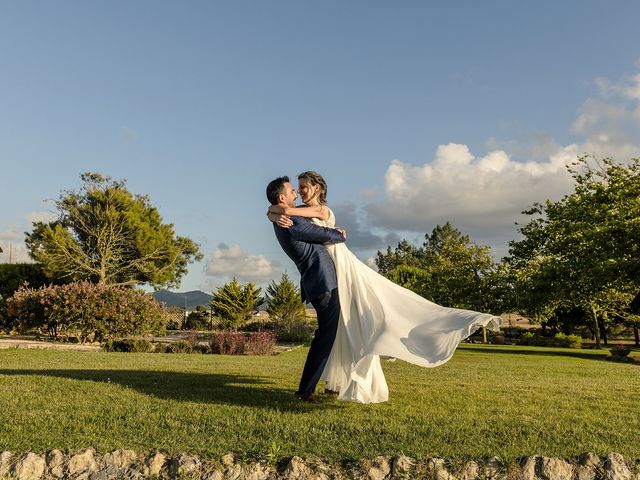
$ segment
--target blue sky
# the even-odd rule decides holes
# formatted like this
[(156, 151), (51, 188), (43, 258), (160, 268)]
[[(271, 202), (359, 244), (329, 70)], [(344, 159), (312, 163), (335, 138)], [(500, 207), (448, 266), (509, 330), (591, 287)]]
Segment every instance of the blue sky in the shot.
[(0, 4), (0, 163), (0, 243), (5, 249), (0, 261), (8, 261), (7, 245), (12, 245), (13, 261), (26, 258), (23, 236), (33, 219), (49, 218), (60, 191), (79, 187), (79, 173), (93, 170), (126, 181), (133, 192), (148, 194), (167, 222), (200, 244), (206, 260), (192, 266), (180, 290), (210, 290), (235, 275), (261, 284), (296, 269), (280, 251), (265, 216), (264, 187), (273, 177), (313, 169), (323, 174), (329, 183), (329, 204), (350, 234), (350, 246), (364, 261), (401, 237), (420, 243), (425, 232), (448, 220), (478, 243), (492, 245), (496, 257), (506, 253), (506, 242), (517, 235), (513, 224), (530, 202), (559, 197), (571, 187), (563, 166), (581, 152), (624, 159), (640, 154), (640, 3), (628, 1), (507, 2), (349, 1), (202, 1), (153, 1), (4, 2)]

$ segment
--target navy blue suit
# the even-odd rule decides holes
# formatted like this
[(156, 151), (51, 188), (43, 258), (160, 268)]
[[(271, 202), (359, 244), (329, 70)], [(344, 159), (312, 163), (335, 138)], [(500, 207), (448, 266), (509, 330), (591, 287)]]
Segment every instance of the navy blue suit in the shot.
[(340, 312), (335, 266), (323, 244), (345, 242), (344, 237), (337, 230), (316, 225), (306, 218), (292, 216), (293, 225), (289, 228), (283, 228), (274, 223), (274, 231), (279, 242), (284, 251), (295, 263), (301, 276), (301, 292), (303, 301), (309, 301), (316, 310), (318, 317), (318, 326), (306, 360), (297, 394), (313, 393), (325, 366), (335, 339)]

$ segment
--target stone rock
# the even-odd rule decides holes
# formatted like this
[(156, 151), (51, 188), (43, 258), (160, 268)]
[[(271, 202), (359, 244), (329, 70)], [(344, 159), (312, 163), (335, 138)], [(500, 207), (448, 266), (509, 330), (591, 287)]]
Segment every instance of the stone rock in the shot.
[(247, 466), (243, 470), (243, 480), (265, 480), (269, 479), (271, 472), (270, 468), (268, 466), (261, 463), (252, 463)]
[(66, 465), (66, 476), (75, 477), (85, 473), (87, 478), (92, 473), (98, 470), (98, 466), (94, 456), (94, 451), (91, 447), (78, 452), (70, 457)]
[(489, 458), (485, 461), (484, 476), (488, 479), (492, 479), (499, 478), (501, 472), (504, 470), (502, 462), (500, 458), (495, 456)]
[(224, 466), (228, 466), (234, 464), (235, 462), (235, 458), (233, 454), (234, 453), (226, 453), (222, 458), (222, 463)]
[(564, 460), (556, 458), (552, 458), (542, 457), (541, 465), (540, 469), (541, 477), (546, 480), (572, 480), (573, 476), (573, 466)]
[(599, 470), (601, 466), (601, 460), (595, 453), (587, 453), (580, 456), (577, 463), (574, 467), (575, 475), (575, 480), (595, 480), (599, 475)]
[(56, 478), (62, 478), (64, 473), (64, 468), (65, 456), (59, 449), (55, 449), (48, 452), (45, 457), (47, 467), (49, 476)]
[(243, 469), (242, 465), (233, 463), (226, 466), (224, 472), (225, 476), (225, 480), (236, 480), (241, 477), (243, 473)]
[(605, 472), (605, 478), (608, 480), (632, 480), (632, 473), (625, 463), (622, 455), (612, 451), (607, 457), (604, 464)]
[(103, 457), (103, 462), (106, 468), (112, 466), (121, 469), (127, 469), (138, 460), (138, 455), (135, 451), (131, 450), (120, 449), (110, 453), (106, 453)]
[(202, 480), (224, 480), (224, 476), (222, 472), (218, 470), (213, 470), (202, 475)]
[(153, 476), (159, 476), (167, 461), (167, 457), (163, 454), (159, 452), (153, 452), (145, 459), (144, 464), (148, 471), (148, 475)]
[(384, 480), (391, 473), (391, 468), (388, 457), (381, 456), (377, 456), (365, 467), (366, 475), (369, 480)]
[(194, 476), (198, 471), (201, 463), (198, 457), (180, 453), (182, 454), (176, 454), (169, 462), (169, 474), (171, 478), (174, 478), (186, 476)]
[(524, 459), (521, 464), (521, 476), (522, 480), (536, 480), (539, 478), (536, 473), (536, 469), (539, 457), (540, 456), (529, 456)]
[(45, 472), (46, 464), (44, 456), (29, 452), (22, 456), (17, 462), (14, 467), (13, 472), (14, 477), (18, 480), (36, 480), (41, 478)]
[(321, 461), (314, 464), (314, 475), (310, 478), (313, 480), (331, 480), (329, 479), (337, 480), (341, 480), (343, 478), (339, 469), (333, 467)]
[(8, 451), (3, 451), (0, 455), (0, 477), (5, 478), (10, 471), (11, 467), (11, 461), (13, 456), (12, 452)]
[(391, 474), (392, 478), (400, 478), (407, 477), (415, 465), (415, 460), (405, 455), (401, 455), (393, 458), (391, 466)]
[(445, 464), (444, 459), (440, 458), (430, 458), (427, 463), (427, 470), (431, 478), (435, 480), (452, 480), (453, 478), (451, 474), (447, 470)]
[(477, 480), (479, 477), (479, 466), (476, 462), (471, 460), (466, 462), (463, 467), (461, 474), (461, 480)]
[(289, 462), (283, 474), (283, 478), (290, 480), (305, 480), (312, 476), (312, 471), (304, 462), (300, 457), (294, 456)]
[(118, 479), (127, 478), (119, 468), (113, 465), (110, 465), (96, 472), (91, 473), (89, 476), (89, 480), (108, 480), (118, 478)]

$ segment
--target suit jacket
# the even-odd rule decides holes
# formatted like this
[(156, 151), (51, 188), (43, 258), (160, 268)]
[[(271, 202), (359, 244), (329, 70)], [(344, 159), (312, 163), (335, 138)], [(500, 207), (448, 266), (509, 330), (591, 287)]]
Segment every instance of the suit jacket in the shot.
[(288, 228), (283, 228), (274, 223), (274, 231), (279, 242), (284, 251), (294, 262), (301, 275), (301, 293), (303, 301), (310, 301), (320, 297), (336, 288), (337, 282), (334, 263), (323, 244), (345, 242), (344, 238), (337, 230), (316, 225), (305, 217), (292, 216), (293, 225)]

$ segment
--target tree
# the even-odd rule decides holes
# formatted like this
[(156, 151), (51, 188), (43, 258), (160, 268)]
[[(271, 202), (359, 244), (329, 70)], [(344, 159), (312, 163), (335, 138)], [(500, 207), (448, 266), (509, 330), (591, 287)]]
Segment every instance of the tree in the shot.
[(291, 281), (286, 273), (283, 273), (282, 277), (279, 283), (272, 281), (266, 290), (267, 312), (271, 320), (279, 323), (284, 326), (289, 326), (296, 323), (301, 323), (305, 321), (306, 313), (304, 305), (299, 291), (295, 284)]
[(185, 320), (184, 325), (184, 329), (189, 330), (206, 330), (211, 328), (211, 325), (209, 321), (209, 313), (204, 305), (197, 305), (195, 310), (190, 312)]
[(378, 252), (375, 260), (379, 273), (386, 276), (391, 272), (400, 266), (404, 266), (421, 268), (425, 266), (423, 257), (424, 252), (422, 248), (417, 247), (404, 239), (398, 243), (397, 247), (393, 251), (388, 245), (386, 253)]
[(250, 282), (245, 285), (241, 285), (234, 276), (232, 281), (220, 287), (213, 294), (213, 299), (210, 304), (216, 317), (221, 320), (224, 326), (236, 330), (241, 325), (251, 319), (253, 315), (257, 310), (262, 300), (259, 296), (261, 292), (261, 288), (256, 288), (254, 284)]
[(536, 217), (520, 229), (524, 239), (510, 243), (510, 263), (515, 271), (522, 302), (543, 320), (559, 307), (581, 307), (590, 312), (596, 344), (600, 348), (601, 327), (614, 318), (631, 319), (629, 305), (640, 288), (640, 159), (633, 159), (627, 164), (618, 163), (612, 159), (605, 159), (599, 162), (585, 155), (572, 164), (569, 169), (575, 181), (575, 190), (555, 203), (549, 200), (542, 204), (537, 203), (523, 213)]
[(125, 181), (116, 181), (96, 173), (85, 173), (80, 176), (83, 184), (79, 191), (64, 191), (56, 202), (59, 217), (50, 223), (34, 222), (32, 232), (27, 234), (26, 241), (31, 257), (42, 264), (48, 276), (73, 281), (89, 281), (93, 283), (119, 285), (149, 284), (155, 287), (177, 286), (189, 263), (203, 258), (198, 247), (190, 238), (175, 235), (172, 224), (163, 223), (162, 218), (147, 196), (133, 194), (126, 189)]
[(490, 297), (497, 289), (488, 282), (497, 279), (497, 265), (493, 262), (489, 246), (479, 246), (472, 242), (469, 236), (463, 234), (448, 222), (444, 226), (437, 225), (430, 234), (425, 234), (425, 241), (421, 247), (416, 247), (405, 240), (399, 243), (393, 252), (389, 246), (385, 254), (378, 252), (376, 262), (381, 273), (391, 280), (415, 292), (436, 303), (450, 307), (465, 308), (486, 311), (489, 306), (497, 306), (497, 302)]

